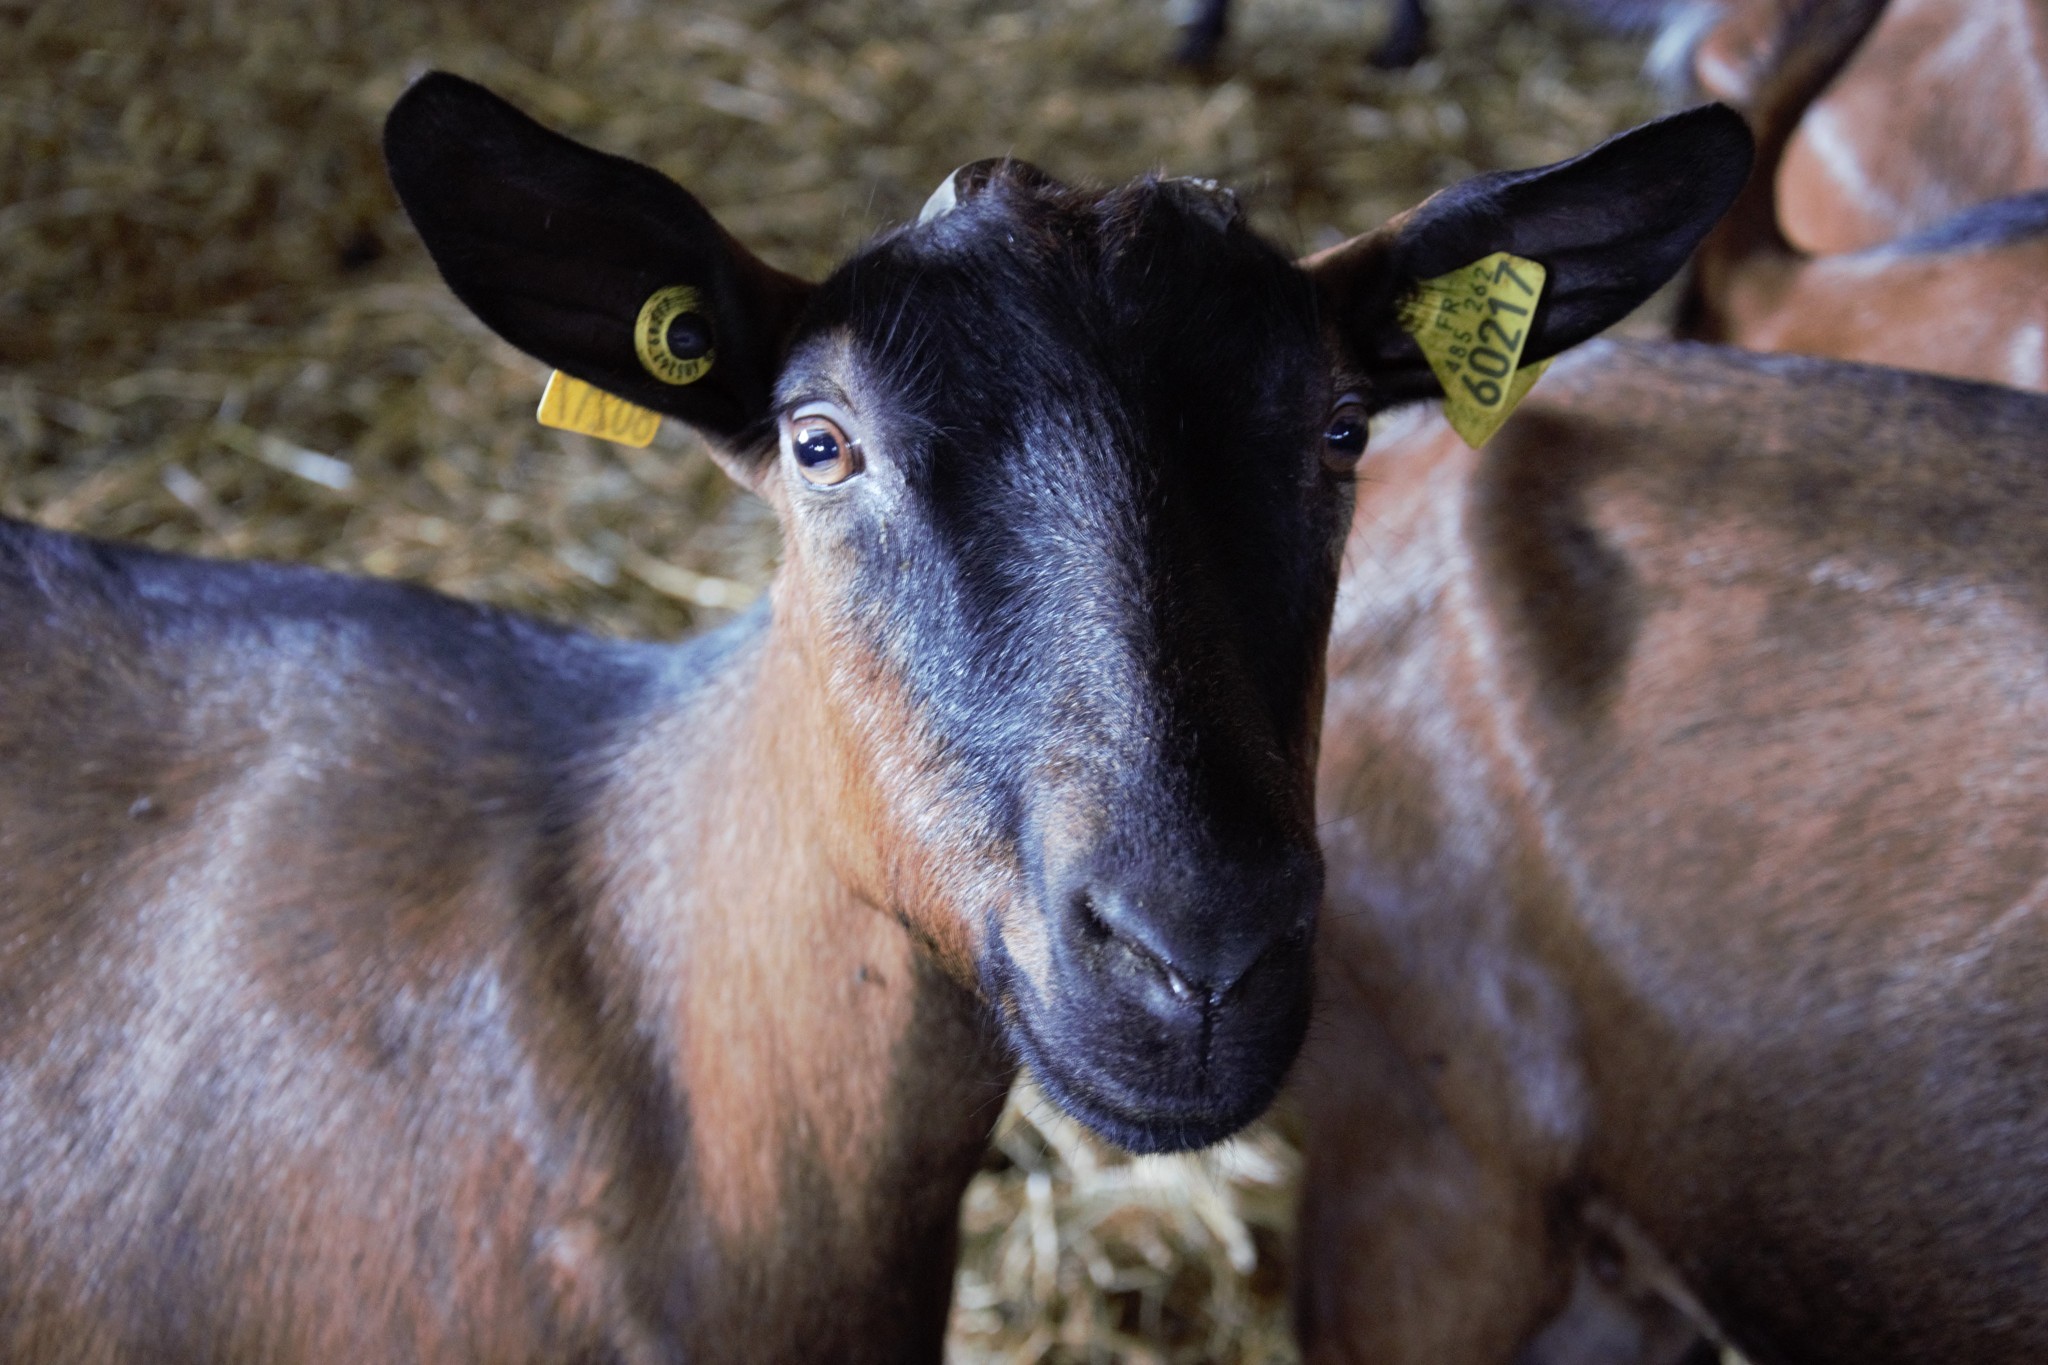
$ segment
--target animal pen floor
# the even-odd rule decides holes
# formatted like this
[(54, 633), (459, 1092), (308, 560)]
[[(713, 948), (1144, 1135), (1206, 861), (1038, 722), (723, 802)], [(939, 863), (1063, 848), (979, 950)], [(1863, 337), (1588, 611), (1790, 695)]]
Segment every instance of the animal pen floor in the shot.
[[(676, 423), (640, 452), (536, 427), (542, 368), (486, 334), (440, 285), (386, 185), (377, 150), (381, 117), (412, 75), (438, 65), (478, 78), (580, 139), (655, 163), (697, 193), (736, 234), (783, 268), (818, 273), (876, 228), (905, 219), (958, 163), (1008, 152), (1071, 180), (1115, 181), (1152, 168), (1215, 177), (1238, 188), (1262, 230), (1295, 249), (1366, 229), (1457, 176), (1557, 159), (1657, 110), (1638, 73), (1641, 45), (1593, 38), (1550, 9), (1495, 0), (1438, 0), (1437, 55), (1410, 73), (1375, 73), (1362, 60), (1385, 18), (1382, 0), (1239, 0), (1236, 32), (1213, 81), (1177, 77), (1164, 62), (1174, 37), (1162, 0), (434, 0), (0, 0), (0, 510), (66, 528), (213, 555), (273, 557), (404, 578), (621, 633), (664, 637), (720, 621), (761, 589), (777, 553), (766, 510), (733, 491)], [(958, 1361), (1287, 1361), (1286, 1262), (1296, 1160), (1280, 1120), (1202, 1157), (1131, 1161), (1104, 1149), (1023, 1087), (968, 1198), (951, 1356)]]

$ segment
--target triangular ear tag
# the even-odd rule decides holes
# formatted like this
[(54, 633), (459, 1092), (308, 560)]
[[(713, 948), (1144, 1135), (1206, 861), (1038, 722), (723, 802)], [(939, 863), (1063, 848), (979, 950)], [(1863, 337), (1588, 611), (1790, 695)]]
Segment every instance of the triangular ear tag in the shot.
[(1420, 283), (1400, 307), (1399, 322), (1415, 339), (1445, 391), (1444, 411), (1451, 426), (1476, 450), (1503, 424), (1548, 364), (1548, 360), (1520, 370), (1518, 366), (1547, 274), (1542, 264), (1499, 251), (1458, 270)]
[(649, 446), (660, 424), (660, 414), (625, 401), (562, 372), (553, 371), (536, 412), (536, 421), (545, 426), (579, 433), (637, 448)]

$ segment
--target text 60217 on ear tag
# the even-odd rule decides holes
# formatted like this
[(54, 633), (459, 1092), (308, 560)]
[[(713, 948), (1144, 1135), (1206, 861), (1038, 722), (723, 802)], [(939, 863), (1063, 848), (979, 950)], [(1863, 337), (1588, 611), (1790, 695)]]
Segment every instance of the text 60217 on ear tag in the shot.
[(1415, 339), (1445, 391), (1445, 414), (1451, 425), (1468, 444), (1477, 449), (1503, 424), (1549, 362), (1522, 368), (1519, 363), (1548, 273), (1540, 263), (1499, 251), (1458, 270), (1419, 283), (1402, 306), (1399, 320)]
[(583, 434), (633, 447), (644, 447), (650, 444), (660, 424), (660, 414), (635, 405), (557, 370), (552, 372), (535, 417), (541, 425)]

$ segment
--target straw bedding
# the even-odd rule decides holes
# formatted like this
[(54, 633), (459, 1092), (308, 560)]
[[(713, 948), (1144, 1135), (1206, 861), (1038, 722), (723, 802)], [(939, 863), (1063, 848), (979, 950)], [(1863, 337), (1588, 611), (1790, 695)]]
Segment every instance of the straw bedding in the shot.
[[(488, 336), (441, 288), (383, 179), (376, 145), (381, 115), (412, 75), (438, 65), (478, 78), (574, 136), (655, 163), (697, 193), (737, 235), (784, 269), (817, 273), (878, 227), (907, 217), (950, 168), (979, 156), (1014, 153), (1071, 180), (1109, 182), (1156, 167), (1236, 185), (1263, 231), (1299, 250), (1368, 228), (1456, 176), (1562, 157), (1656, 110), (1633, 46), (1592, 37), (1541, 5), (1439, 0), (1438, 56), (1405, 75), (1370, 72), (1363, 59), (1385, 18), (1379, 0), (1243, 0), (1223, 67), (1207, 82), (1170, 73), (1171, 20), (1157, 0), (432, 0), (406, 6), (361, 0), (0, 0), (0, 512), (186, 552), (281, 558), (409, 579), (621, 633), (666, 637), (720, 620), (758, 593), (776, 558), (773, 525), (673, 423), (643, 452), (536, 427), (541, 367)], [(952, 1351), (958, 1361), (1272, 1361), (1288, 1359), (1285, 1254), (1298, 1157), (1274, 1123), (1202, 1157), (1129, 1161), (1102, 1147), (1023, 1086), (967, 1199)]]

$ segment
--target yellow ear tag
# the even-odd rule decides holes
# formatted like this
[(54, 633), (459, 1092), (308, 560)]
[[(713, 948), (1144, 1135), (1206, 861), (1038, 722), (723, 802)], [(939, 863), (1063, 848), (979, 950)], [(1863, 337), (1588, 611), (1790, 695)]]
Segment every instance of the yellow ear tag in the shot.
[(694, 384), (712, 369), (716, 357), (709, 320), (704, 316), (702, 296), (698, 289), (683, 284), (662, 288), (646, 300), (637, 317), (634, 330), (634, 348), (644, 368), (657, 379), (672, 385)]
[(1456, 271), (1421, 282), (1400, 307), (1399, 322), (1414, 338), (1445, 390), (1444, 410), (1449, 423), (1472, 448), (1478, 448), (1497, 431), (1547, 366), (1548, 360), (1523, 368), (1517, 368), (1547, 273), (1542, 264), (1499, 251)]
[(660, 414), (628, 402), (557, 370), (551, 374), (535, 417), (544, 426), (571, 431), (633, 447), (646, 447), (653, 439), (660, 422)]

